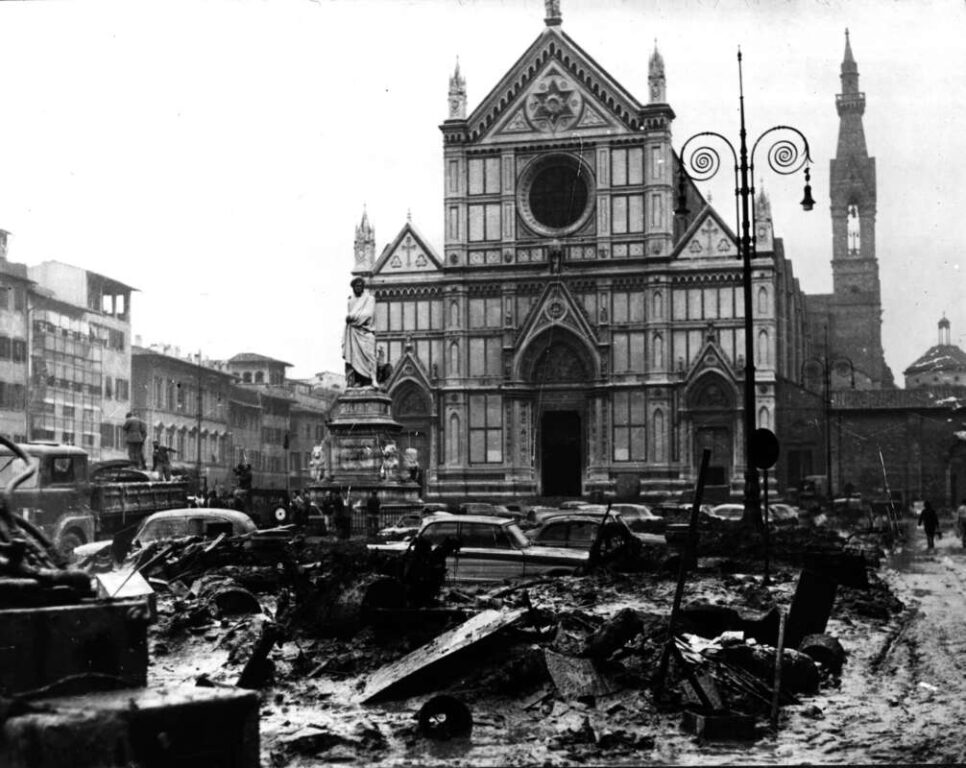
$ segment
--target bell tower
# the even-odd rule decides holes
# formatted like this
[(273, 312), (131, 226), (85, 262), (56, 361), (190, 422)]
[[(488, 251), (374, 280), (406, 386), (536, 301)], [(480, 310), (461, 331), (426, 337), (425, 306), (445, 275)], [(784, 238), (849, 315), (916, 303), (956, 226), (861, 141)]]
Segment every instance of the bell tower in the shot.
[(833, 237), (832, 260), (833, 290), (833, 310), (828, 353), (849, 357), (857, 370), (862, 372), (872, 388), (894, 387), (892, 374), (885, 363), (881, 340), (881, 297), (875, 237), (876, 207), (876, 179), (875, 158), (868, 156), (862, 118), (865, 110), (865, 94), (859, 90), (859, 74), (846, 29), (845, 52), (841, 67), (841, 91), (836, 97), (836, 106), (840, 121), (836, 156), (830, 161), (830, 207)]

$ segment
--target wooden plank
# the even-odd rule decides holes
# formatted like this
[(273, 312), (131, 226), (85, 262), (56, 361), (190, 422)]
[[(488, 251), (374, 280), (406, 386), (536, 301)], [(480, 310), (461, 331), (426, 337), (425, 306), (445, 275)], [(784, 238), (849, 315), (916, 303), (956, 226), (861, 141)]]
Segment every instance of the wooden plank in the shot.
[(384, 667), (373, 674), (358, 699), (360, 703), (368, 702), (376, 698), (388, 695), (392, 689), (404, 683), (411, 682), (419, 676), (428, 674), (428, 670), (488, 638), (516, 621), (526, 613), (526, 608), (505, 611), (492, 609), (483, 611), (460, 625), (438, 636), (428, 643), (393, 663)]
[(575, 699), (587, 696), (599, 696), (611, 693), (615, 690), (609, 683), (602, 678), (591, 659), (571, 657), (545, 649), (544, 653), (547, 669), (559, 693), (566, 698)]

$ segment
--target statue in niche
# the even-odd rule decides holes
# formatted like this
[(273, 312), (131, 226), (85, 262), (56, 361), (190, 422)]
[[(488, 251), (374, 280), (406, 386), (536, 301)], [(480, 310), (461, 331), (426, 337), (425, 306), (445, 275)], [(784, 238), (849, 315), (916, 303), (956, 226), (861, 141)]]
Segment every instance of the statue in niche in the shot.
[(346, 321), (342, 346), (342, 352), (345, 362), (346, 384), (347, 388), (371, 387), (377, 379), (374, 324), (375, 312), (375, 299), (365, 288), (365, 280), (361, 277), (356, 277), (350, 283), (353, 293), (348, 299)]
[(383, 449), (383, 458), (380, 470), (380, 477), (384, 480), (390, 480), (397, 479), (399, 463), (398, 449), (394, 442), (388, 442)]

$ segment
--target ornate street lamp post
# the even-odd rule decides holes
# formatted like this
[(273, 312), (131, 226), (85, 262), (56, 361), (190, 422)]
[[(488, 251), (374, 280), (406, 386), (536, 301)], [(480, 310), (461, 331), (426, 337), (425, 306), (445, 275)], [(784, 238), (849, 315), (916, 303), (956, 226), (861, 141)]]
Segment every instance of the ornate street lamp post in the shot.
[(714, 147), (706, 143), (699, 144), (688, 155), (688, 148), (695, 140), (719, 142), (729, 149), (734, 160), (736, 213), (740, 226), (739, 252), (742, 260), (742, 272), (745, 339), (744, 432), (746, 468), (743, 522), (761, 526), (760, 493), (757, 469), (752, 459), (753, 451), (752, 441), (756, 427), (754, 349), (752, 306), (752, 282), (751, 261), (755, 254), (755, 244), (750, 232), (753, 221), (754, 187), (748, 180), (754, 178), (754, 157), (759, 144), (772, 133), (781, 132), (768, 149), (767, 160), (772, 170), (782, 175), (789, 175), (805, 167), (805, 184), (802, 208), (808, 212), (815, 206), (811, 193), (809, 167), (811, 160), (807, 139), (798, 129), (784, 125), (772, 126), (757, 137), (749, 153), (747, 148), (742, 74), (742, 56), (739, 48), (738, 55), (740, 120), (739, 149), (720, 133), (708, 131), (695, 134), (683, 144), (680, 155), (681, 167), (676, 215), (688, 215), (685, 191), (685, 175), (699, 182), (713, 178), (720, 166), (720, 155)]

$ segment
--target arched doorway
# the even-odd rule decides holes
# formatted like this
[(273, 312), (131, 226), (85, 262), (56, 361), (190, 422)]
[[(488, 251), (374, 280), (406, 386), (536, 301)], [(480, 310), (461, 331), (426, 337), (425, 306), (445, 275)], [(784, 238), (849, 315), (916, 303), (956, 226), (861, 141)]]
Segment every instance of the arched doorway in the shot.
[(398, 438), (397, 446), (400, 452), (410, 448), (416, 449), (418, 462), (421, 470), (425, 473), (430, 455), (431, 417), (431, 402), (429, 396), (414, 382), (409, 381), (401, 384), (392, 394), (392, 415), (403, 428)]
[(586, 345), (573, 333), (555, 326), (533, 339), (521, 361), (519, 375), (533, 387), (533, 409), (537, 439), (536, 466), (539, 478), (539, 493), (544, 496), (578, 496), (582, 494), (585, 469), (587, 465), (586, 439), (587, 421), (586, 387), (596, 376), (597, 367)]
[(706, 374), (693, 385), (688, 395), (687, 403), (691, 418), (693, 434), (692, 466), (696, 469), (700, 467), (703, 451), (710, 448), (711, 454), (706, 481), (708, 487), (727, 487), (731, 483), (734, 458), (733, 454), (734, 438), (733, 431), (735, 398), (734, 387), (718, 374)]

